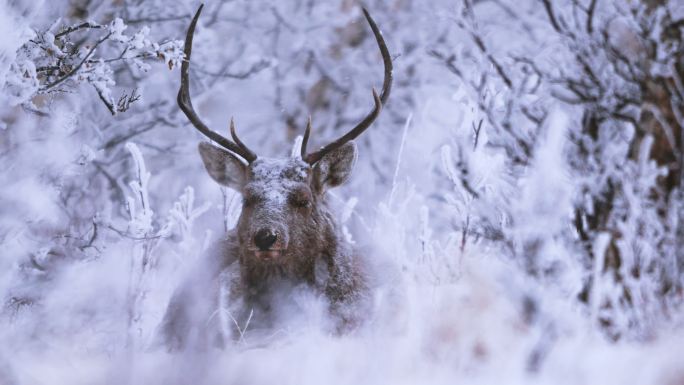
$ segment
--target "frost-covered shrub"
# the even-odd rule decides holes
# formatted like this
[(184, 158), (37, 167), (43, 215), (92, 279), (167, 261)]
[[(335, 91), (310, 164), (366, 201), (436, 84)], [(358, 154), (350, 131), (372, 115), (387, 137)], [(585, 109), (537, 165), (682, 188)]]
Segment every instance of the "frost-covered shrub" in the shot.
[[(496, 6), (465, 3), (455, 25), (470, 38), (466, 48), (448, 52), (442, 42), (429, 52), (468, 87), (481, 118), (474, 117), (472, 124), (475, 140), (485, 132), (487, 152), (505, 156), (505, 173), (514, 177), (513, 201), (484, 197), (484, 206), (498, 208), (503, 212), (502, 235), (509, 252), (532, 277), (559, 280), (559, 273), (573, 265), (582, 267), (578, 276), (575, 267), (568, 290), (586, 305), (594, 320), (614, 339), (625, 335), (642, 339), (655, 332), (659, 319), (671, 313), (682, 301), (681, 253), (676, 245), (681, 243), (682, 125), (681, 69), (684, 64), (682, 53), (682, 6), (668, 2), (662, 4), (609, 2), (551, 2), (546, 0), (521, 4), (530, 13), (520, 13), (500, 3)], [(472, 188), (474, 151), (459, 152), (458, 171), (448, 171), (449, 179), (460, 181), (469, 198), (477, 197)], [(513, 23), (508, 25), (527, 37), (507, 46), (498, 36), (504, 32), (491, 17), (507, 13)], [(552, 112), (562, 108), (575, 117), (566, 124), (560, 124)], [(555, 146), (539, 138), (555, 137)]]
[(99, 98), (112, 114), (129, 110), (130, 104), (140, 99), (135, 89), (122, 95), (115, 100), (111, 88), (116, 85), (113, 66), (119, 66), (123, 63), (145, 73), (150, 70), (149, 60), (160, 60), (165, 62), (170, 69), (179, 65), (183, 57), (182, 48), (182, 41), (176, 40), (161, 42), (151, 41), (149, 37), (150, 29), (147, 25), (132, 35), (126, 35), (125, 31), (128, 27), (121, 18), (116, 18), (107, 25), (100, 24), (88, 21), (73, 25), (60, 25), (59, 21), (45, 31), (35, 32), (18, 50), (15, 62), (11, 64), (4, 88), (8, 101), (12, 105), (27, 104), (31, 109), (44, 102), (34, 99), (39, 95), (55, 95), (72, 90), (78, 85), (84, 83), (92, 86)]

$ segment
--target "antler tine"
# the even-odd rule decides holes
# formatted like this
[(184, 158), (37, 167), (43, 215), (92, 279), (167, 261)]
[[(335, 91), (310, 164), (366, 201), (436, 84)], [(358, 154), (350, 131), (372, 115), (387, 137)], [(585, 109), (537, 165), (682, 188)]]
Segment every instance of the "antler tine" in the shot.
[[(308, 163), (312, 165), (319, 161), (328, 153), (342, 146), (347, 142), (356, 138), (370, 126), (380, 113), (382, 106), (386, 103), (391, 91), (392, 81), (392, 60), (381, 32), (365, 7), (362, 8), (364, 15), (372, 30), (382, 56), (384, 65), (384, 78), (382, 91), (379, 97), (373, 88), (372, 92), (375, 104), (374, 109), (356, 126), (351, 130), (341, 137), (318, 150), (308, 155), (304, 154), (305, 146), (302, 146), (302, 158)], [(307, 143), (310, 127), (307, 127), (303, 143)]]
[(233, 118), (231, 116), (230, 126), (230, 130), (231, 136), (236, 144), (240, 147), (245, 154), (241, 155), (250, 163), (257, 158), (257, 155), (253, 152), (241, 141), (237, 135), (235, 126)]
[(181, 85), (178, 93), (177, 100), (179, 107), (194, 126), (203, 134), (226, 149), (231, 151), (245, 159), (248, 163), (252, 163), (258, 157), (253, 153), (236, 137), (234, 127), (231, 121), (231, 133), (233, 138), (237, 144), (212, 130), (201, 121), (192, 104), (189, 89), (189, 69), (191, 57), (192, 45), (196, 25), (204, 5), (205, 4), (201, 4), (192, 20), (187, 32), (184, 49), (185, 59), (182, 63), (181, 68)]
[(362, 10), (373, 32), (383, 59), (384, 67), (384, 78), (382, 91), (380, 97), (382, 105), (386, 104), (390, 94), (393, 78), (393, 68), (392, 59), (381, 32), (365, 7), (363, 7)]
[(301, 155), (302, 159), (305, 159), (306, 155), (306, 150), (308, 142), (310, 136), (312, 121), (310, 114), (308, 118), (307, 124), (302, 142), (301, 149)]

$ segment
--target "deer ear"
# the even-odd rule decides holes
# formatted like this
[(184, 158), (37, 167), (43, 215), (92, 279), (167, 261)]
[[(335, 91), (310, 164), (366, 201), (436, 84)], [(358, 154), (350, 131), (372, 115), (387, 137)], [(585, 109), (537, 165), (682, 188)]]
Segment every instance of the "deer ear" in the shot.
[(350, 175), (357, 158), (357, 148), (355, 142), (351, 141), (346, 143), (339, 148), (327, 154), (319, 161), (315, 165), (313, 171), (313, 181), (315, 190), (319, 192), (323, 192), (329, 188), (335, 187), (341, 185), (346, 182)]
[(205, 167), (210, 176), (217, 182), (222, 185), (240, 191), (244, 185), (246, 178), (246, 165), (239, 159), (231, 153), (205, 142), (201, 142), (198, 148)]

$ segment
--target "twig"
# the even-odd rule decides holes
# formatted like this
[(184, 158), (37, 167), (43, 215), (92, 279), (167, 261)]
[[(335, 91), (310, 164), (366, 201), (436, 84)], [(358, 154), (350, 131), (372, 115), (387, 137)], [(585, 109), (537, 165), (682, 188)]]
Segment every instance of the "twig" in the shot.
[(263, 59), (261, 59), (246, 70), (241, 72), (233, 73), (229, 73), (227, 69), (220, 72), (212, 72), (199, 67), (194, 70), (206, 75), (217, 77), (229, 78), (238, 79), (245, 79), (269, 67), (270, 67), (270, 61)]
[(104, 37), (97, 41), (89, 51), (81, 62), (71, 71), (65, 75), (61, 78), (45, 86), (40, 90), (43, 92), (61, 83), (69, 78), (78, 72), (82, 66), (89, 58), (94, 52), (96, 48), (110, 37), (112, 33), (108, 32)]
[(545, 9), (551, 23), (553, 27), (557, 32), (561, 33), (563, 32), (555, 16), (550, 0), (542, 0)]
[(591, 0), (591, 2), (589, 5), (587, 12), (586, 31), (590, 34), (594, 33), (593, 32), (593, 21), (594, 13), (596, 5), (597, 0)]
[(435, 50), (431, 50), (427, 53), (433, 57), (443, 61), (445, 64), (448, 70), (460, 78), (463, 78), (463, 75), (461, 71), (455, 64), (456, 58), (453, 54), (447, 57), (443, 54)]
[(103, 25), (90, 23), (91, 22), (84, 22), (84, 23), (74, 26), (69, 27), (58, 33), (54, 35), (56, 39), (76, 31), (83, 29), (100, 29), (104, 27)]
[(473, 32), (471, 32), (471, 36), (477, 46), (495, 68), (495, 69), (506, 85), (511, 89), (513, 84), (510, 78), (506, 73), (500, 63), (488, 52), (483, 40), (482, 41), (481, 37)]
[(476, 128), (474, 122), (472, 122), (472, 126), (474, 134), (474, 140), (473, 149), (474, 151), (477, 147), (482, 126), (483, 122), (483, 119), (480, 119), (480, 120), (477, 127)]
[(162, 235), (158, 235), (141, 237), (136, 237), (129, 234), (125, 231), (120, 230), (114, 227), (110, 224), (108, 224), (104, 227), (106, 228), (113, 231), (119, 235), (128, 239), (139, 241), (143, 241), (154, 240), (163, 238), (163, 236)]

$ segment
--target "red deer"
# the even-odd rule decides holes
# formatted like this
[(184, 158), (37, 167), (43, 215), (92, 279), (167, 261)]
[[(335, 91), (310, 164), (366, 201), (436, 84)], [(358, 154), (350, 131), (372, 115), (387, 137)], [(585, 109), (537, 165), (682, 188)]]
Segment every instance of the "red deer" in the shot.
[(337, 139), (315, 151), (307, 152), (307, 146), (311, 132), (311, 118), (307, 124), (301, 147), (301, 156), (276, 159), (256, 156), (238, 137), (232, 119), (230, 126), (231, 140), (210, 129), (200, 119), (191, 102), (189, 69), (194, 31), (203, 6), (200, 5), (188, 29), (184, 49), (186, 57), (181, 67), (181, 84), (177, 100), (180, 108), (195, 127), (216, 144), (199, 143), (199, 152), (207, 172), (218, 184), (234, 189), (242, 194), (243, 205), (236, 229), (227, 233), (199, 263), (172, 297), (160, 327), (161, 337), (166, 345), (172, 349), (198, 343), (224, 343), (221, 333), (211, 331), (217, 303), (221, 275), (227, 271), (233, 271), (228, 283), (231, 314), (236, 325), (244, 325), (249, 321), (251, 325), (272, 326), (275, 308), (295, 288), (305, 287), (325, 299), (329, 313), (335, 322), (335, 331), (342, 333), (352, 329), (362, 321), (362, 316), (369, 308), (368, 276), (361, 258), (344, 239), (326, 200), (326, 191), (344, 183), (349, 177), (357, 157), (357, 149), (353, 140), (365, 131), (378, 116), (389, 96), (392, 82), (392, 61), (380, 30), (365, 8), (363, 13), (374, 35), (384, 63), (384, 82), (380, 96), (373, 88), (374, 107), (371, 112), (352, 129)]

